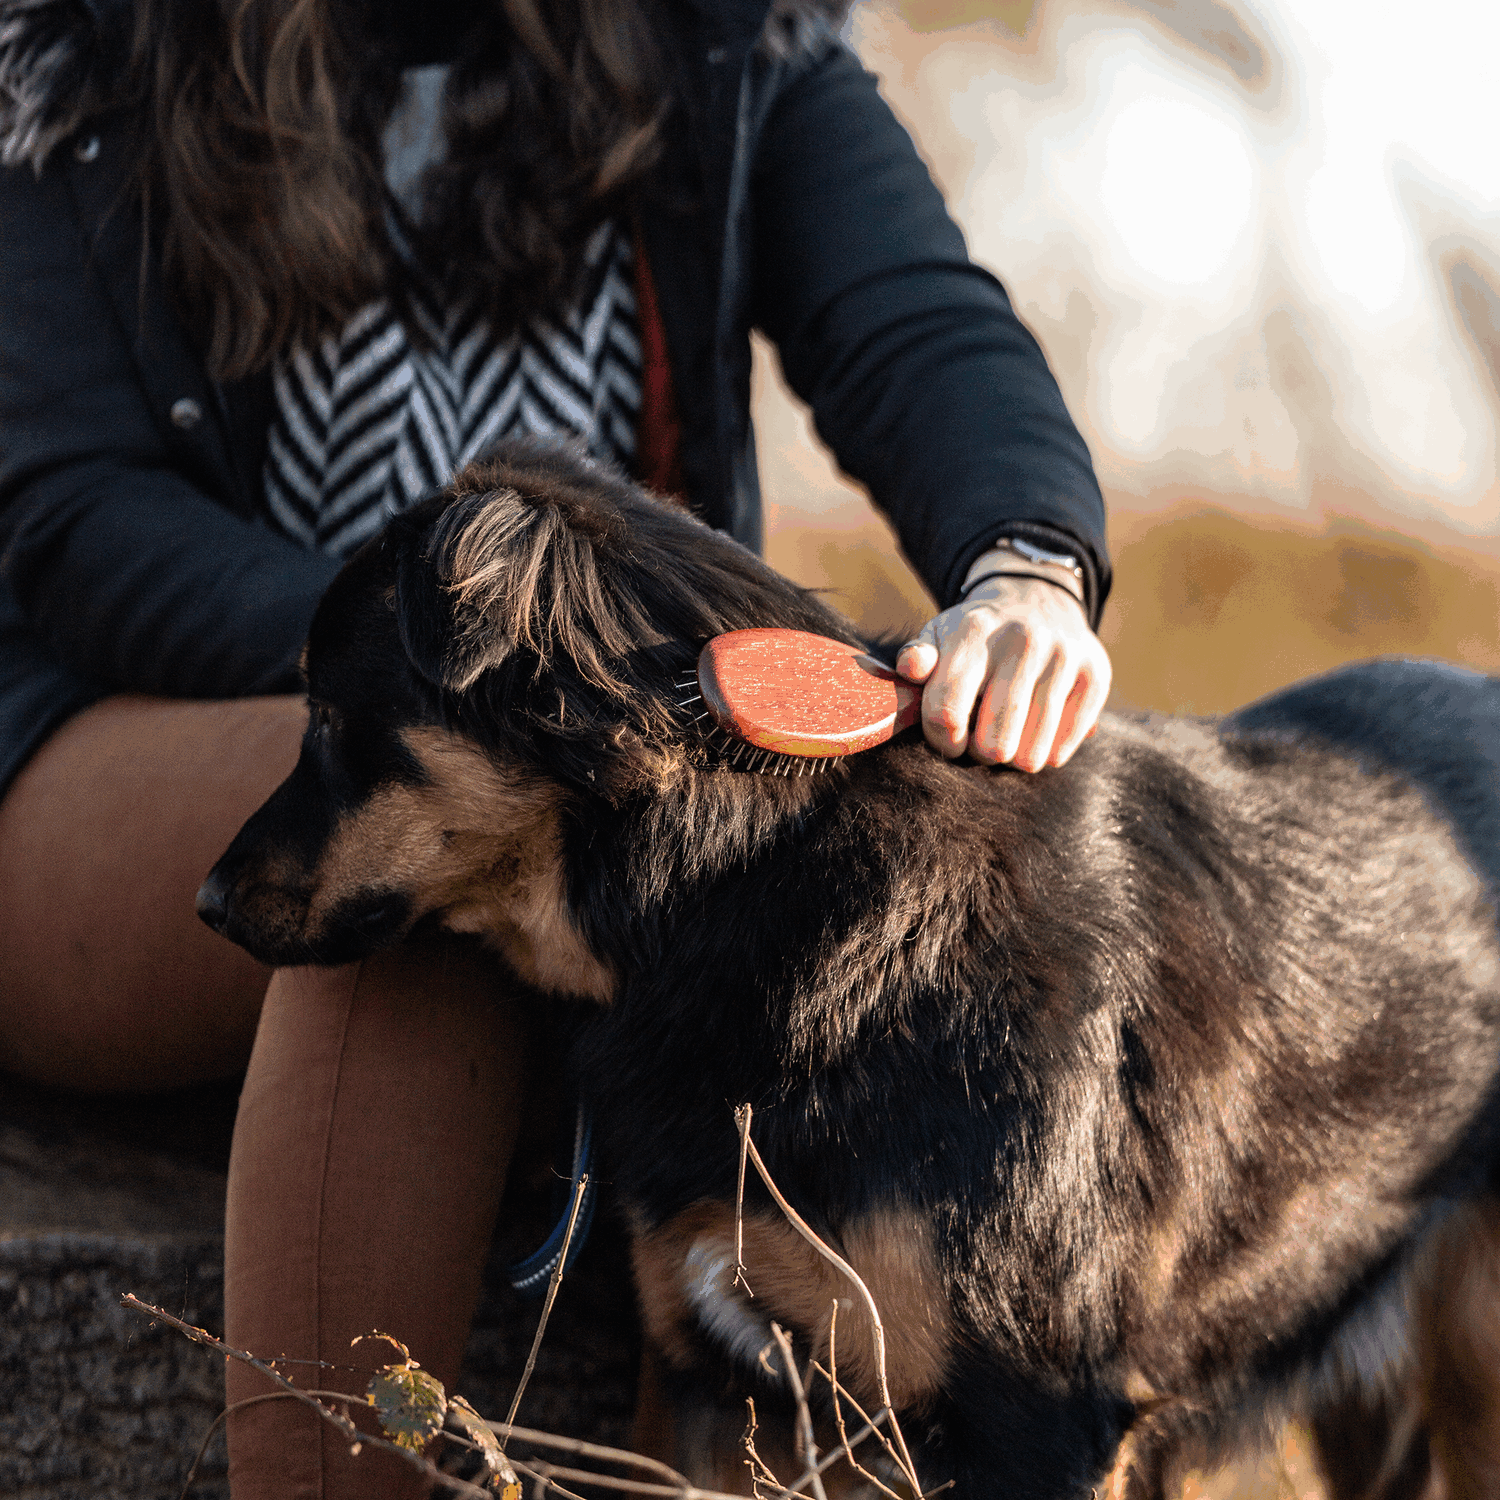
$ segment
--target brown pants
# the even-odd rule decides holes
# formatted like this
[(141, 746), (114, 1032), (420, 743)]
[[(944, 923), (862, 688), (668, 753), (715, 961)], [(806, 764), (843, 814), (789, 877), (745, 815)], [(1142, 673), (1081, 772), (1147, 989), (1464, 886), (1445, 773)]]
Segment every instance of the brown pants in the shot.
[[(41, 1082), (87, 1090), (148, 1090), (228, 1076), (249, 1064), (232, 1149), (226, 1233), (226, 1338), (239, 1348), (342, 1368), (285, 1367), (306, 1387), (359, 1392), (389, 1351), (350, 1340), (377, 1327), (404, 1340), (420, 1363), (451, 1387), (457, 1372), (518, 1121), (526, 1033), (495, 968), (458, 943), (414, 944), (343, 969), (267, 971), (195, 919), (193, 893), (240, 825), (292, 768), (306, 712), (294, 698), (204, 703), (121, 697), (104, 701), (65, 724), (26, 766), (0, 806), (0, 1068)], [(234, 1500), (384, 1500), (421, 1494), (423, 1487), (403, 1465), (367, 1449), (354, 1461), (329, 1427), (292, 1400), (250, 1405), (229, 1421)], [(226, 1379), (231, 1403), (270, 1389), (258, 1373), (231, 1362)]]

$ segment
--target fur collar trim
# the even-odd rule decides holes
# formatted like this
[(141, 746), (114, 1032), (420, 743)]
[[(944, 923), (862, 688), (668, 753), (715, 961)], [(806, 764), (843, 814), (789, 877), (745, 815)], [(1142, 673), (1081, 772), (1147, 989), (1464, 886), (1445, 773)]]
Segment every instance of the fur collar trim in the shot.
[(130, 0), (0, 0), (0, 166), (30, 165), (39, 172), (48, 155), (90, 117), (105, 109), (127, 63), (130, 41)]
[(813, 54), (822, 40), (841, 26), (853, 0), (771, 0), (759, 43), (761, 50), (772, 57), (784, 59)]

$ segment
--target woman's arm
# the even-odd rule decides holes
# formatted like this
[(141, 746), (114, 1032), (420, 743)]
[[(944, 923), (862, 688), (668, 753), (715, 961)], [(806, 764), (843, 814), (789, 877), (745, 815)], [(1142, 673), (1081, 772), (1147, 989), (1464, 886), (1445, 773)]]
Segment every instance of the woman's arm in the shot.
[[(781, 90), (766, 123), (755, 177), (755, 318), (777, 343), (789, 383), (811, 405), (818, 428), (847, 472), (865, 484), (894, 524), (907, 555), (946, 608), (902, 656), (903, 671), (929, 683), (924, 721), (930, 741), (944, 753), (1014, 761), (1031, 769), (1066, 758), (1092, 724), (1108, 688), (1108, 660), (1092, 632), (1110, 585), (1102, 499), (1087, 453), (1039, 348), (993, 277), (968, 261), (963, 241), (906, 134), (879, 97), (874, 80), (844, 48), (834, 48)], [(1078, 559), (1082, 602), (1075, 606), (1047, 583), (984, 583), (960, 603), (961, 590), (1002, 536), (1017, 536)]]
[[(113, 200), (122, 179), (107, 151), (78, 166), (64, 147), (38, 178), (28, 166), (0, 171), (0, 568), (34, 630), (62, 663), (108, 688), (194, 697), (236, 696), (296, 689), (297, 655), (314, 607), (337, 565), (229, 512), (213, 486), (224, 479), (205, 458), (209, 425), (219, 420), (210, 390), (153, 283), (137, 298), (140, 240), (127, 205), (97, 219), (86, 211), (90, 191)], [(187, 431), (174, 424), (172, 394), (178, 374), (199, 415)], [(139, 318), (127, 327), (122, 302)], [(76, 179), (97, 167), (100, 180)]]

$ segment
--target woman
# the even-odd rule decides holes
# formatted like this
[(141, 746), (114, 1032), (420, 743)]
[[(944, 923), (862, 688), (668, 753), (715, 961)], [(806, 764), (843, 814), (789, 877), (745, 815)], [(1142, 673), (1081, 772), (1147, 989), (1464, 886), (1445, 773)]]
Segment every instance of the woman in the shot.
[[(431, 938), (346, 970), (265, 972), (193, 921), (192, 892), (240, 823), (291, 767), (302, 727), (297, 656), (313, 607), (343, 554), (504, 431), (572, 434), (754, 546), (761, 527), (748, 413), (750, 326), (765, 329), (845, 470), (866, 483), (944, 608), (901, 653), (900, 668), (925, 686), (924, 731), (938, 751), (1036, 770), (1068, 759), (1108, 692), (1108, 662), (1092, 631), (1108, 587), (1100, 492), (1044, 361), (992, 278), (973, 267), (908, 139), (810, 0), (498, 0), (0, 0), (0, 776), (0, 1068), (73, 1088), (143, 1090), (233, 1074), (248, 1062), (231, 1166), (226, 1258), (228, 1338), (267, 1354), (349, 1363), (349, 1339), (375, 1325), (399, 1332), (440, 1379), (454, 1378), (518, 1118), (526, 1033), (503, 976), (454, 941)], [(235, 1498), (412, 1493), (407, 1475), (348, 1457), (305, 1411), (274, 1401), (237, 1412), (230, 1425)], [(230, 1399), (261, 1393), (232, 1366)]]

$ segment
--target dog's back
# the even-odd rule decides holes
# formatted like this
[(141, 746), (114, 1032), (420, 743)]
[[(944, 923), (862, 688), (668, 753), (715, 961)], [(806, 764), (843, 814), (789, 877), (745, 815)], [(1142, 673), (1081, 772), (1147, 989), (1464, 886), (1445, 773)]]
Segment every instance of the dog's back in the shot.
[(1313, 737), (1375, 769), (1390, 769), (1419, 787), (1450, 826), (1455, 837), (1500, 903), (1500, 680), (1442, 662), (1392, 658), (1357, 663), (1284, 690), (1244, 708), (1225, 721), (1225, 732)]

